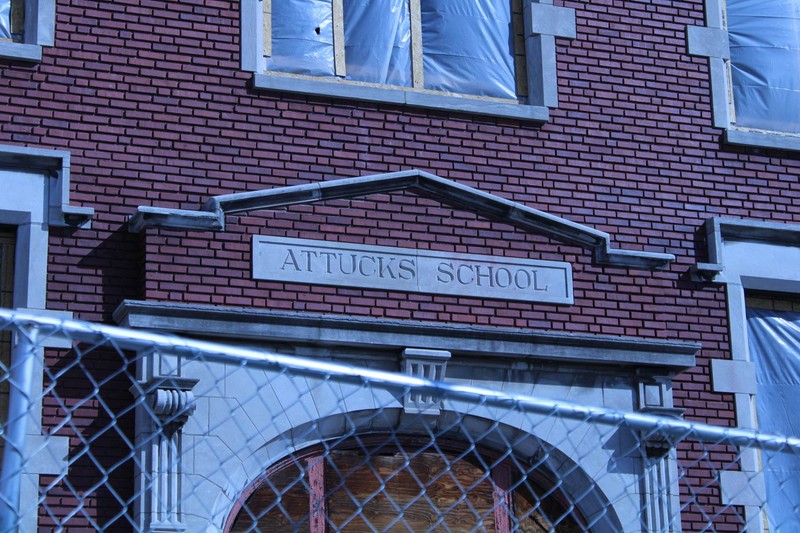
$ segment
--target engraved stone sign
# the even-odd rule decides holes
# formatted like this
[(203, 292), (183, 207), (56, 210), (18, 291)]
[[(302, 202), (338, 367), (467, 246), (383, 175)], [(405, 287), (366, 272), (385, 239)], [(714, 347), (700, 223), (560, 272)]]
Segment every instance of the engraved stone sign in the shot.
[(253, 278), (275, 281), (399, 291), (565, 304), (573, 303), (571, 264), (567, 263), (478, 255), (457, 254), (402, 248), (348, 244), (323, 241), (260, 236), (253, 236)]

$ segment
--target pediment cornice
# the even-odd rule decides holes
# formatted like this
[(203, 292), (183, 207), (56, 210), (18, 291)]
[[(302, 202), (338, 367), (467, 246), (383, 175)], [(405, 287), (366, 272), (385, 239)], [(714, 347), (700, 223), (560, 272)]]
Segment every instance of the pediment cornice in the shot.
[(141, 206), (130, 219), (129, 229), (135, 233), (147, 227), (164, 227), (193, 230), (218, 231), (224, 229), (226, 215), (257, 210), (279, 209), (295, 205), (310, 204), (332, 200), (357, 198), (375, 194), (405, 191), (437, 200), (445, 205), (470, 212), (486, 219), (507, 224), (521, 230), (545, 236), (567, 244), (576, 245), (592, 252), (594, 262), (599, 265), (650, 269), (665, 269), (675, 258), (670, 254), (626, 250), (614, 248), (609, 234), (489, 193), (419, 170), (410, 170), (398, 172), (365, 176), (216, 196), (209, 198), (201, 210), (195, 211)]

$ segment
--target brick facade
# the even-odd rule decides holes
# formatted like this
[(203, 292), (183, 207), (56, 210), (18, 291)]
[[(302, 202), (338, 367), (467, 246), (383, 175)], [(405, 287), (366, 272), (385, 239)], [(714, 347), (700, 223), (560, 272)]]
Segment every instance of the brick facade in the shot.
[[(702, 342), (696, 366), (675, 378), (674, 399), (689, 420), (735, 426), (733, 395), (711, 391), (709, 360), (730, 358), (725, 291), (721, 286), (692, 281), (689, 269), (707, 259), (702, 224), (713, 216), (800, 223), (800, 157), (795, 152), (726, 146), (713, 122), (707, 59), (687, 55), (686, 25), (703, 25), (703, 0), (605, 0), (556, 2), (576, 10), (577, 39), (557, 39), (559, 105), (543, 125), (515, 120), (253, 90), (239, 63), (239, 4), (233, 1), (57, 0), (56, 46), (45, 49), (40, 65), (0, 59), (0, 144), (64, 150), (71, 152), (71, 202), (96, 209), (91, 229), (51, 229), (48, 281), (48, 308), (72, 311), (77, 319), (107, 322), (122, 300), (131, 299), (600, 334)], [(256, 281), (251, 276), (251, 238), (256, 234), (570, 262), (574, 270), (574, 305), (555, 305)], [(210, 196), (415, 168), (607, 232), (619, 248), (675, 254), (677, 260), (664, 272), (595, 266), (588, 251), (440, 205), (435, 199), (400, 193), (228, 216), (224, 232), (204, 232), (149, 228), (138, 234), (128, 232), (127, 219), (141, 205), (198, 210)], [(114, 497), (102, 495), (86, 504), (88, 515), (112, 513)], [(690, 531), (702, 517), (686, 513), (684, 526)], [(86, 406), (87, 420), (103, 415)]]

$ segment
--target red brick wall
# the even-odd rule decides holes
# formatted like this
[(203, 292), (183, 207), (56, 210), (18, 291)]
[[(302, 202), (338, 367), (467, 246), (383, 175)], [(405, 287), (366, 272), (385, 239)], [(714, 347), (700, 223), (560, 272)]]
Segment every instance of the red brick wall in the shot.
[[(721, 129), (713, 128), (707, 60), (686, 55), (685, 25), (703, 25), (703, 0), (602, 0), (563, 2), (576, 10), (578, 38), (558, 41), (559, 105), (544, 124), (255, 91), (248, 87), (249, 75), (239, 70), (238, 2), (214, 0), (117, 0), (113, 2), (58, 0), (56, 47), (46, 48), (40, 66), (0, 60), (0, 143), (68, 150), (72, 155), (72, 202), (96, 209), (92, 230), (52, 230), (49, 307), (74, 311), (77, 318), (109, 322), (113, 309), (125, 298), (596, 333), (703, 342), (697, 367), (676, 378), (675, 399), (689, 419), (734, 425), (732, 397), (710, 392), (708, 359), (730, 357), (723, 287), (693, 283), (687, 275), (691, 266), (706, 259), (700, 225), (714, 215), (800, 223), (800, 156), (787, 152), (730, 147), (720, 143)], [(263, 282), (250, 279), (251, 235), (260, 234), (564, 261), (574, 264), (575, 304), (564, 306)], [(126, 220), (141, 205), (197, 209), (212, 195), (416, 168), (609, 232), (618, 247), (676, 254), (677, 259), (667, 272), (650, 272), (593, 266), (588, 252), (440, 206), (434, 200), (399, 194), (228, 217), (226, 232), (206, 233), (148, 229), (141, 236), (127, 233)]]

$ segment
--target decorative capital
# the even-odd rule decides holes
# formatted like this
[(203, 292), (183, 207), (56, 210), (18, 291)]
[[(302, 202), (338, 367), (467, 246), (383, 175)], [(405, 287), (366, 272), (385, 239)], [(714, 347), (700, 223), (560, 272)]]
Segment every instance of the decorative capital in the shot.
[[(665, 457), (673, 447), (673, 443), (665, 436), (657, 432), (649, 435), (644, 435), (643, 441), (644, 449), (646, 456), (651, 459), (659, 459)], [(660, 407), (646, 407), (639, 410), (641, 412), (657, 416), (678, 419), (683, 419), (683, 409)]]
[(187, 421), (196, 408), (194, 394), (190, 391), (171, 388), (160, 388), (150, 392), (149, 399), (154, 413), (163, 424), (177, 424), (181, 426)]
[(151, 409), (155, 419), (161, 425), (173, 431), (183, 426), (196, 409), (195, 397), (192, 391), (198, 380), (194, 379), (166, 377), (158, 377), (136, 385), (133, 393), (142, 396), (146, 396), (146, 401)]

